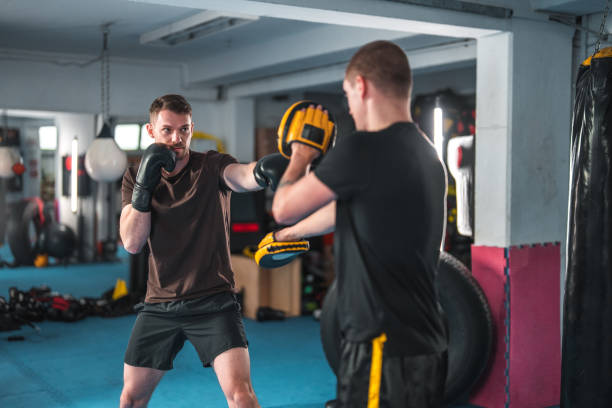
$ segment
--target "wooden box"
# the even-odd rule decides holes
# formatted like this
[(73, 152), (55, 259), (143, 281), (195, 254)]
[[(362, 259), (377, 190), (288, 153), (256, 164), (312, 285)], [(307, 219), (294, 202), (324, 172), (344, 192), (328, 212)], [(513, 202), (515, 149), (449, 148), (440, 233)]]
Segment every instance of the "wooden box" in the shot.
[(270, 269), (260, 268), (253, 259), (240, 255), (232, 255), (231, 260), (237, 291), (244, 290), (243, 307), (243, 316), (256, 320), (256, 311), (261, 305), (284, 311), (287, 317), (297, 316), (301, 315), (301, 258), (297, 258), (292, 262), (280, 268)]

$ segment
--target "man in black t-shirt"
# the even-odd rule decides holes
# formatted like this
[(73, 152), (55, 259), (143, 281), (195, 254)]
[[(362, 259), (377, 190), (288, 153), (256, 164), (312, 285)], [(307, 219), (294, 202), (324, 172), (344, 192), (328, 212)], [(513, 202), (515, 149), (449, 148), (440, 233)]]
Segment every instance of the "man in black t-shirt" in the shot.
[(341, 359), (338, 372), (337, 407), (438, 407), (443, 397), (447, 366), (447, 334), (435, 287), (436, 271), (444, 230), (446, 191), (446, 173), (433, 145), (412, 121), (410, 112), (411, 72), (405, 53), (392, 42), (378, 41), (363, 46), (353, 57), (347, 68), (343, 86), (357, 131), (338, 142), (323, 159), (314, 172), (305, 174), (309, 165), (320, 153), (305, 144), (293, 143), (291, 159), (274, 198), (273, 213), (277, 222), (291, 226), (277, 232), (276, 240), (293, 240), (336, 229), (334, 245), (338, 291), (338, 317), (342, 334)]

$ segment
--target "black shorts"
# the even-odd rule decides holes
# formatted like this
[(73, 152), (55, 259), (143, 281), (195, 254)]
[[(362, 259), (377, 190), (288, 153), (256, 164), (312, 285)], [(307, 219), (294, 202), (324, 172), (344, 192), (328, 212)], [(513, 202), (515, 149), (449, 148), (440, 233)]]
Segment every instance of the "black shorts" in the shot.
[(185, 340), (189, 340), (194, 346), (204, 366), (210, 366), (216, 356), (232, 348), (240, 347), (247, 348), (247, 342), (239, 306), (234, 294), (230, 292), (224, 292), (207, 297), (161, 303), (142, 303), (136, 306), (139, 312), (131, 333), (124, 360), (126, 364), (138, 367), (145, 367), (169, 371), (173, 366), (173, 360), (184, 345)]
[(442, 406), (442, 402), (447, 370), (447, 352), (427, 355), (407, 356), (388, 355), (385, 351), (382, 336), (370, 342), (353, 342), (342, 340), (341, 357), (338, 374), (337, 397), (337, 408), (369, 407), (386, 408), (437, 408)]

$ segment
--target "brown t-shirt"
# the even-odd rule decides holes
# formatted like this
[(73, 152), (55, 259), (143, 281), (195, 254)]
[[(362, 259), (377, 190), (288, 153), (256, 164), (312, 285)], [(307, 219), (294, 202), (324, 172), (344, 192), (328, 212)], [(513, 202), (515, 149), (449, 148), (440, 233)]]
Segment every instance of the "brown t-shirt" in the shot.
[[(180, 173), (171, 177), (162, 177), (152, 196), (151, 231), (147, 242), (150, 249), (146, 302), (155, 303), (200, 297), (233, 289), (234, 280), (230, 262), (229, 238), (230, 218), (230, 199), (231, 191), (224, 182), (222, 175), (226, 165), (238, 162), (232, 156), (212, 151), (204, 153), (190, 151), (190, 160)], [(132, 166), (127, 169), (124, 175), (122, 185), (122, 205), (131, 204), (132, 193), (138, 166)]]

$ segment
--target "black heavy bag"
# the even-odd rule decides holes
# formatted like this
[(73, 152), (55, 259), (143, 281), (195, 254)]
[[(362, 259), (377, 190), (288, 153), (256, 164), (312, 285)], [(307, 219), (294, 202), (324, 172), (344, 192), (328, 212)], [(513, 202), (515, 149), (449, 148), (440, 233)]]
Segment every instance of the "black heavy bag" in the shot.
[(562, 355), (561, 408), (612, 407), (612, 382), (609, 377), (612, 372), (612, 254), (612, 114), (611, 106), (612, 88), (612, 48), (606, 48), (584, 62), (578, 71), (571, 141), (569, 214), (567, 248), (567, 269), (564, 308)]

